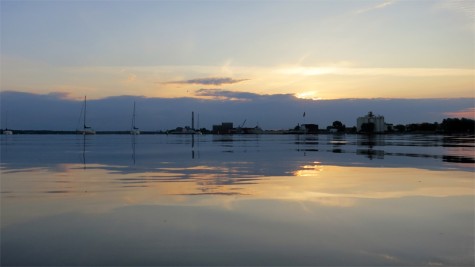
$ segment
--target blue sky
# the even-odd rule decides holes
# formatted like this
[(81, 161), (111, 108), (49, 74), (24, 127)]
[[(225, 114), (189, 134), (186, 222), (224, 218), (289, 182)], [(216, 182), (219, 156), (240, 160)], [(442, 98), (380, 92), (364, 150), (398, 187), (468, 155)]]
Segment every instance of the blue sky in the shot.
[(475, 76), (475, 1), (440, 1), (367, 0), (357, 1), (175, 1), (4, 1), (0, 2), (0, 19), (1, 91), (12, 91), (43, 95), (58, 93), (67, 99), (80, 101), (85, 95), (94, 100), (124, 95), (148, 98), (177, 99), (181, 98), (212, 99), (216, 97), (203, 94), (204, 90), (224, 91), (262, 95), (291, 95), (302, 99), (323, 100), (384, 98), (393, 99), (474, 98)]

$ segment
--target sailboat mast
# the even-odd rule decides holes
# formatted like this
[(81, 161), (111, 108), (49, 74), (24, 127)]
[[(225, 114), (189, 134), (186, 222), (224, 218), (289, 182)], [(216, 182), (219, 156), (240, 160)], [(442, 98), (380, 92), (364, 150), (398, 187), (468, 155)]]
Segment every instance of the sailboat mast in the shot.
[(84, 114), (82, 114), (83, 116), (83, 129), (82, 134), (85, 135), (91, 135), (95, 134), (95, 132), (91, 127), (87, 126), (86, 120), (87, 108), (87, 98), (85, 95), (84, 100), (84, 106), (83, 108)]
[(85, 95), (84, 102), (84, 123), (83, 128), (85, 129), (87, 128), (86, 123), (86, 107), (87, 109), (86, 102), (86, 97)]
[(130, 133), (133, 135), (139, 135), (140, 133), (139, 129), (136, 126), (136, 102), (134, 101), (133, 109), (132, 122), (131, 129)]
[(133, 112), (132, 125), (134, 131), (136, 129), (135, 124), (135, 120), (136, 104), (134, 100)]

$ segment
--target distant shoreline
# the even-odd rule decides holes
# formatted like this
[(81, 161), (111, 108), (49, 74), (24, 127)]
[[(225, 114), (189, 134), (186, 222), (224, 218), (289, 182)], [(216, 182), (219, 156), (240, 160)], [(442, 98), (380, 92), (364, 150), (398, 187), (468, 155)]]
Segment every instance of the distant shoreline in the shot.
[[(46, 130), (45, 130), (12, 130), (14, 135), (82, 135), (75, 131)], [(416, 131), (412, 132), (396, 132), (374, 133), (370, 134), (371, 135), (406, 135), (415, 134), (438, 135), (473, 135), (473, 133), (467, 132), (457, 132), (449, 133), (429, 131)], [(237, 133), (227, 134), (220, 134), (206, 133), (202, 135), (304, 135), (306, 133), (300, 133), (290, 132), (283, 130), (271, 130), (258, 134), (242, 134)], [(173, 133), (169, 133), (162, 131), (141, 131), (140, 134), (143, 135), (198, 135), (196, 134), (185, 133), (181, 134)], [(335, 133), (322, 130), (317, 133), (307, 134), (306, 135), (340, 135), (346, 134), (355, 135), (368, 135), (368, 133)], [(130, 131), (96, 131), (96, 135), (130, 135)]]

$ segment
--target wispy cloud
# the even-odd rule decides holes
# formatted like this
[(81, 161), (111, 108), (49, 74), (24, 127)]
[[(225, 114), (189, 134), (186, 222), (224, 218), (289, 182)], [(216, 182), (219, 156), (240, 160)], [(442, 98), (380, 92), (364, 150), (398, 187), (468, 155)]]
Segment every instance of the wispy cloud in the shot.
[(458, 18), (462, 18), (467, 23), (463, 26), (475, 32), (474, 16), (475, 18), (475, 1), (471, 0), (444, 0), (442, 1), (436, 2), (435, 7), (436, 9), (449, 12), (455, 14)]
[(350, 68), (342, 67), (344, 68), (336, 67), (313, 67), (295, 66), (297, 67), (282, 68), (277, 71), (282, 74), (307, 76), (328, 75), (342, 75), (365, 76), (391, 76), (414, 77), (452, 76), (471, 76), (475, 75), (475, 70), (471, 69), (453, 68)]
[(195, 96), (204, 97), (210, 97), (213, 99), (219, 100), (238, 101), (249, 101), (257, 98), (261, 96), (259, 95), (254, 93), (246, 92), (239, 92), (220, 89), (204, 89), (204, 88), (195, 91)]
[(449, 10), (460, 13), (460, 14), (464, 14), (471, 18), (472, 20), (475, 15), (475, 2), (472, 0), (443, 0), (445, 1), (440, 1), (437, 5), (438, 8)]
[(353, 13), (357, 14), (361, 14), (376, 10), (385, 8), (395, 3), (397, 1), (395, 0), (387, 0), (381, 3), (360, 9), (357, 10)]
[(216, 85), (231, 84), (238, 83), (249, 79), (235, 79), (227, 77), (212, 77), (210, 78), (202, 78), (192, 79), (180, 81), (176, 81), (168, 82), (170, 84), (192, 84), (211, 85)]

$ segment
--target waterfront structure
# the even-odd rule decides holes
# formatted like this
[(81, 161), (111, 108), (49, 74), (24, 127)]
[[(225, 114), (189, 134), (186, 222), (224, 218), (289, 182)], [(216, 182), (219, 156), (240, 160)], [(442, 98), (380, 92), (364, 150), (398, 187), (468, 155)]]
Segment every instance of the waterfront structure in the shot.
[(370, 111), (368, 114), (362, 117), (358, 117), (357, 120), (357, 132), (368, 133), (383, 133), (387, 131), (387, 126), (384, 120), (384, 116), (379, 115), (375, 115)]
[(319, 130), (319, 126), (316, 124), (301, 124), (303, 125), (298, 124), (297, 126), (290, 130), (285, 133), (290, 134), (318, 134)]
[(167, 134), (202, 134), (201, 131), (197, 130), (195, 130), (194, 125), (194, 111), (192, 111), (191, 114), (191, 127), (189, 126), (181, 127), (177, 127), (175, 130), (167, 131)]
[(231, 122), (222, 122), (221, 125), (213, 125), (213, 131), (212, 129), (213, 134), (230, 134), (234, 133), (233, 123)]
[(319, 130), (319, 126), (316, 124), (302, 124), (302, 128), (305, 133), (308, 134), (317, 134)]
[(178, 127), (174, 130), (168, 131), (167, 134), (195, 134), (196, 132), (191, 127), (187, 126), (183, 127)]
[(265, 132), (258, 126), (256, 126), (252, 128), (250, 127), (239, 127), (236, 129), (236, 133), (239, 134), (261, 134)]

